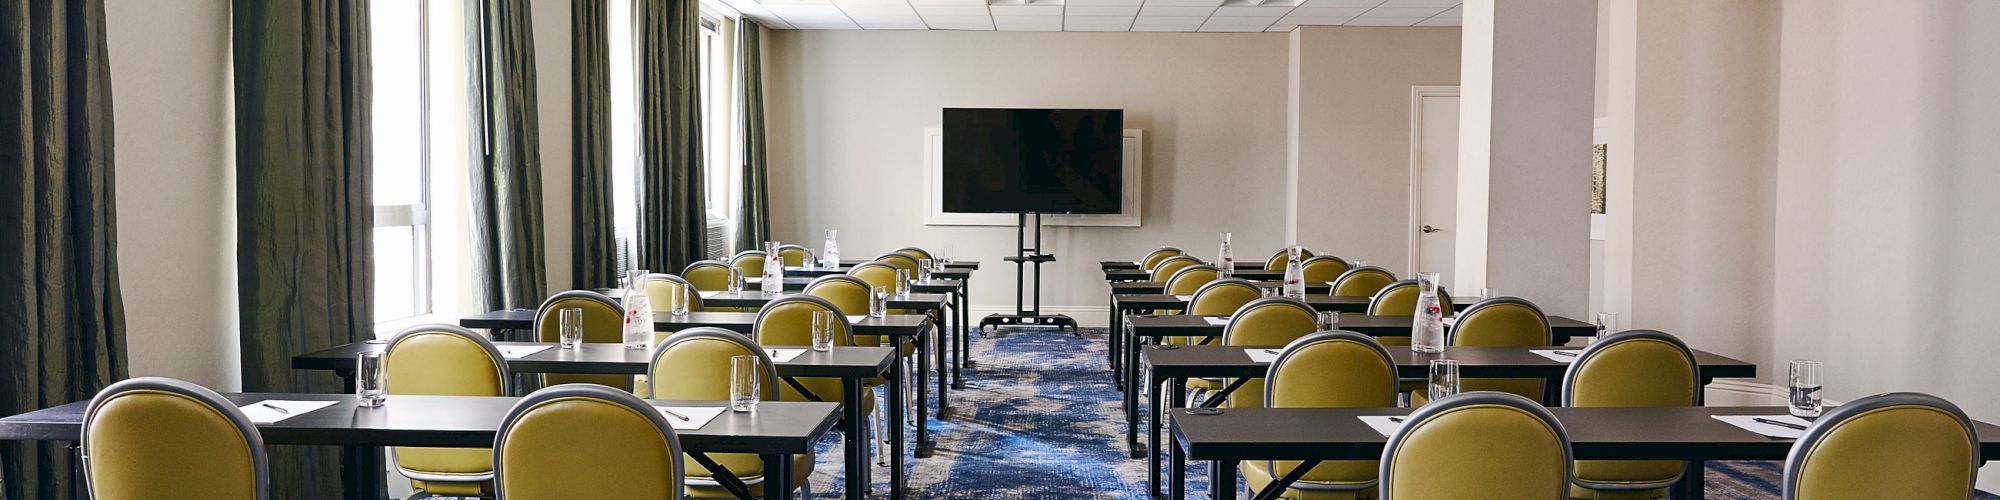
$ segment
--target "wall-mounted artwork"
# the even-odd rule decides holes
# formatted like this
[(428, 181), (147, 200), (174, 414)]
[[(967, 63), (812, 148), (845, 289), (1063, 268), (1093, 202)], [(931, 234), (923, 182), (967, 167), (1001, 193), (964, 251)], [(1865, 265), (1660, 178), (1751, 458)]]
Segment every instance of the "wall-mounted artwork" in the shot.
[(1607, 144), (1596, 144), (1593, 148), (1592, 175), (1591, 214), (1604, 214), (1606, 203), (1606, 180)]

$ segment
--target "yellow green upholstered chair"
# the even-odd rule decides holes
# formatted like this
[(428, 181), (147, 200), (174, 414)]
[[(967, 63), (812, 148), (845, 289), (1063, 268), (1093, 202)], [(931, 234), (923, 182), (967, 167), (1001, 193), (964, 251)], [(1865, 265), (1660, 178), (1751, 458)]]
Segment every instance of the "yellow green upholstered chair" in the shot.
[(849, 269), (846, 274), (857, 278), (861, 280), (871, 287), (880, 286), (892, 291), (895, 289), (895, 282), (899, 268), (889, 263), (880, 261), (872, 261), (856, 265)]
[[(617, 302), (602, 294), (585, 290), (573, 290), (558, 293), (545, 300), (536, 313), (534, 327), (538, 341), (553, 343), (559, 341), (559, 315), (561, 309), (573, 307), (583, 309), (583, 343), (623, 343), (623, 307)], [(631, 375), (543, 374), (543, 385), (555, 385), (567, 383), (594, 383), (624, 390), (631, 390), (633, 383)]]
[[(390, 340), (383, 357), (387, 393), (393, 395), (505, 397), (509, 374), (506, 360), (496, 347), (481, 335), (457, 326), (445, 324), (426, 324), (405, 329)], [(399, 472), (412, 480), (414, 489), (435, 496), (486, 496), (492, 494), (494, 474), (491, 449), (396, 447), (391, 449), (391, 455)]]
[(897, 249), (891, 253), (896, 253), (905, 255), (915, 259), (934, 259), (935, 257), (928, 251), (918, 247), (911, 246)]
[[(717, 327), (697, 327), (678, 332), (663, 340), (655, 352), (648, 373), (651, 384), (651, 398), (659, 400), (730, 400), (731, 359), (736, 356), (754, 356), (760, 359), (759, 388), (763, 400), (780, 400), (779, 387), (784, 385), (777, 376), (772, 360), (766, 351), (741, 334)], [(748, 485), (750, 494), (764, 496), (766, 465), (760, 456), (753, 454), (717, 454), (708, 457)], [(709, 469), (689, 459), (686, 472), (688, 496), (692, 498), (734, 498), (713, 476)], [(784, 486), (795, 491), (806, 485), (814, 466), (814, 454), (792, 455), (792, 484)]]
[(1304, 260), (1301, 265), (1304, 281), (1308, 283), (1331, 283), (1353, 267), (1350, 263), (1336, 256), (1328, 255), (1319, 255)]
[[(855, 292), (865, 286), (851, 276), (829, 275), (812, 281), (804, 295), (790, 295), (768, 302), (759, 312), (752, 329), (755, 342), (762, 346), (810, 346), (812, 317), (814, 311), (832, 311), (835, 316), (833, 346), (879, 346), (882, 336), (862, 336), (853, 334), (853, 328), (840, 301), (861, 300), (861, 315), (866, 313), (865, 299)], [(839, 378), (798, 377), (799, 383), (823, 402), (844, 402), (845, 388)], [(887, 380), (879, 376), (863, 379), (869, 390), (863, 390), (861, 413), (876, 417), (876, 397), (872, 388), (886, 384)], [(804, 401), (810, 399), (788, 384), (779, 387), (781, 400)], [(865, 436), (850, 436), (850, 439), (865, 439)]]
[(729, 287), (728, 279), (730, 267), (723, 262), (712, 260), (702, 260), (689, 264), (680, 275), (701, 291), (726, 291)]
[(919, 262), (916, 257), (900, 253), (891, 253), (879, 256), (873, 261), (890, 264), (900, 270), (908, 271), (911, 279), (916, 279), (920, 277)]
[[(1702, 405), (1702, 389), (1699, 367), (1690, 349), (1679, 339), (1666, 333), (1649, 330), (1632, 330), (1611, 335), (1590, 345), (1567, 367), (1562, 388), (1562, 404), (1566, 407), (1681, 407)], [(1575, 463), (1571, 498), (1592, 500), (1611, 499), (1666, 499), (1670, 489), (1681, 477), (1685, 464), (1678, 461), (1634, 461), (1584, 460)]]
[(1204, 285), (1215, 280), (1221, 276), (1218, 268), (1204, 264), (1183, 267), (1168, 277), (1163, 286), (1164, 293), (1170, 295), (1190, 295)]
[[(1370, 300), (1367, 314), (1374, 316), (1413, 316), (1420, 291), (1416, 280), (1405, 280), (1394, 282), (1382, 288)], [(1381, 341), (1388, 345), (1410, 345), (1411, 339), (1408, 335), (1382, 336)], [(1448, 292), (1441, 288), (1439, 296), (1441, 311), (1454, 311)]]
[[(1227, 278), (1210, 281), (1202, 285), (1192, 293), (1186, 313), (1191, 315), (1214, 316), (1230, 315), (1247, 303), (1262, 297), (1262, 290), (1253, 282), (1238, 278)], [(1169, 344), (1188, 345), (1201, 342), (1190, 337), (1166, 337), (1165, 342)]]
[(1338, 297), (1372, 297), (1383, 288), (1396, 281), (1394, 275), (1382, 268), (1371, 266), (1364, 266), (1357, 268), (1351, 269), (1334, 280), (1331, 289), (1331, 295)]
[(663, 415), (648, 403), (630, 394), (591, 384), (568, 384), (541, 389), (520, 400), (503, 418), (489, 458), (495, 465), (498, 496), (509, 500), (542, 500), (588, 498), (637, 498), (678, 499), (684, 496), (683, 452), (677, 436)]
[[(1225, 326), (1222, 339), (1223, 345), (1273, 347), (1286, 345), (1318, 330), (1317, 312), (1304, 302), (1284, 297), (1263, 297), (1250, 302), (1233, 313), (1229, 324)], [(1230, 407), (1249, 408), (1261, 408), (1264, 390), (1263, 379), (1257, 378), (1245, 383), (1230, 395), (1228, 402)], [(1227, 381), (1216, 379), (1190, 379), (1189, 387), (1198, 391), (1226, 388)]]
[(1863, 397), (1832, 409), (1815, 421), (1791, 447), (1785, 466), (1782, 497), (1787, 500), (1838, 500), (1896, 498), (1922, 499), (1971, 498), (1981, 459), (1978, 438), (1967, 415), (1951, 402), (1926, 394), (1903, 392)]
[(1149, 281), (1164, 281), (1174, 273), (1185, 267), (1202, 264), (1200, 260), (1190, 256), (1176, 255), (1162, 260), (1150, 271)]
[[(1290, 262), (1291, 257), (1288, 249), (1281, 249), (1268, 258), (1265, 264), (1265, 269), (1270, 270), (1283, 270)], [(1303, 247), (1299, 247), (1301, 259), (1308, 259), (1316, 255), (1312, 251)]]
[(647, 291), (649, 298), (657, 312), (670, 312), (670, 304), (667, 297), (677, 289), (684, 290), (689, 312), (698, 312), (703, 310), (702, 300), (699, 289), (686, 279), (672, 274), (652, 273), (647, 276)]
[[(821, 298), (833, 305), (844, 315), (853, 316), (867, 315), (868, 311), (868, 298), (872, 290), (868, 283), (854, 276), (842, 275), (828, 275), (812, 280), (803, 290), (803, 294)], [(856, 335), (853, 340), (855, 345), (882, 345), (883, 337), (872, 335)]]
[(1567, 493), (1571, 476), (1572, 453), (1566, 431), (1547, 409), (1536, 402), (1513, 394), (1490, 392), (1470, 392), (1442, 399), (1413, 413), (1389, 438), (1380, 461), (1379, 490), (1382, 499), (1467, 500), (1482, 499), (1560, 499)]
[(1149, 272), (1157, 266), (1161, 260), (1175, 256), (1183, 255), (1183, 251), (1177, 248), (1163, 246), (1148, 253), (1138, 261), (1141, 269)]
[[(1539, 308), (1529, 301), (1515, 297), (1497, 297), (1476, 303), (1457, 315), (1447, 331), (1447, 346), (1548, 346), (1554, 343), (1547, 317)], [(1512, 393), (1536, 400), (1542, 400), (1544, 381), (1538, 378), (1462, 378), (1461, 392), (1484, 391), (1496, 391)], [(1411, 406), (1421, 406), (1428, 401), (1427, 390), (1416, 390), (1411, 393)]]
[(235, 500), (268, 500), (269, 471), (264, 442), (251, 421), (232, 403), (213, 391), (185, 381), (155, 377), (139, 377), (113, 383), (91, 399), (84, 416), (81, 434), (83, 469), (89, 498), (104, 500), (134, 500), (168, 498), (189, 498)]
[[(1396, 365), (1385, 348), (1370, 336), (1348, 331), (1317, 332), (1292, 342), (1278, 356), (1267, 370), (1264, 400), (1268, 408), (1351, 408), (1394, 407), (1398, 396)], [(1378, 471), (1378, 461), (1328, 461), (1315, 466), (1284, 492), (1283, 497), (1298, 500), (1345, 500), (1372, 497)], [(1242, 464), (1243, 473), (1252, 491), (1261, 491), (1275, 479), (1289, 474), (1301, 464), (1296, 461), (1249, 461)]]
[(767, 254), (760, 250), (744, 250), (731, 257), (729, 265), (740, 270), (746, 278), (762, 276), (764, 270), (764, 266), (768, 258)]
[(811, 250), (800, 245), (792, 244), (779, 245), (778, 251), (779, 257), (785, 266), (802, 266), (807, 262), (816, 259)]

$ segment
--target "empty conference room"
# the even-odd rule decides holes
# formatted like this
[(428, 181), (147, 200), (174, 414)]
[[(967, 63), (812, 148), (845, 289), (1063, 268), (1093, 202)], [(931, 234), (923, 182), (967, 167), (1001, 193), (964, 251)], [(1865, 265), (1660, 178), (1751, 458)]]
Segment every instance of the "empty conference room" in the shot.
[(0, 117), (0, 436), (0, 500), (774, 499), (1807, 500), (2000, 500), (2000, 391), (1995, 386), (2000, 239), (2000, 0), (0, 0), (7, 111)]

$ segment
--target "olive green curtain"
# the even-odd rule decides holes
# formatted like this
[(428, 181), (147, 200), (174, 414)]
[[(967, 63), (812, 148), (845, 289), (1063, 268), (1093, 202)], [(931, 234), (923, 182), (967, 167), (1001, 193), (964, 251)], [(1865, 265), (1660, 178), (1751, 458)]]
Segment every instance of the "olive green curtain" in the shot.
[[(292, 370), (289, 359), (295, 355), (371, 338), (372, 242), (369, 0), (234, 0), (232, 20), (237, 234), (242, 384), (246, 392), (343, 392), (342, 382), (329, 372)], [(270, 448), (272, 498), (313, 500), (341, 498), (342, 487), (363, 472), (344, 466), (342, 450), (330, 447), (279, 446)]]
[(636, 5), (640, 89), (641, 161), (639, 165), (641, 213), (639, 268), (672, 273), (704, 257), (706, 209), (704, 192), (699, 79), (699, 17), (697, 0), (647, 0)]
[[(118, 281), (111, 89), (102, 0), (8, 0), (0, 3), (0, 64), (9, 69), (0, 78), (0, 99), (9, 104), (0, 120), (0, 231), (8, 236), (0, 239), (0, 414), (10, 415), (89, 399), (104, 386), (127, 377), (126, 327)], [(60, 443), (0, 441), (0, 499), (68, 498), (82, 478), (72, 477), (72, 455)]]
[(483, 309), (528, 308), (537, 306), (547, 294), (545, 264), (535, 62), (531, 10), (528, 0), (491, 0), (469, 3), (468, 31), (475, 40), (468, 57), (468, 73), (476, 84), (471, 111), (477, 135), (472, 143), (472, 182), (471, 186), (474, 287)]
[(770, 211), (769, 207), (761, 50), (762, 29), (756, 22), (746, 19), (741, 22), (738, 36), (741, 91), (743, 158), (741, 166), (741, 191), (735, 217), (737, 222), (736, 249), (756, 249), (761, 242), (770, 240)]
[(577, 0), (572, 2), (571, 20), (572, 36), (572, 242), (572, 287), (579, 289), (616, 287), (617, 280), (609, 124), (609, 61), (606, 4), (605, 0)]

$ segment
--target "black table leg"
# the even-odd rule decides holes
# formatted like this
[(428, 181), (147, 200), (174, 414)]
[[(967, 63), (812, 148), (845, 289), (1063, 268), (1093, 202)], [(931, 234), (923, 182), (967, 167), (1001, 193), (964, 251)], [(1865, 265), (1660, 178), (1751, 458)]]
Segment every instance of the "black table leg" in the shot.
[(783, 454), (762, 454), (766, 471), (763, 494), (766, 498), (778, 500), (790, 500), (794, 497), (791, 486), (793, 470), (791, 457)]
[(386, 469), (384, 458), (385, 449), (377, 446), (345, 446), (344, 452), (347, 465), (343, 480), (348, 486), (349, 497), (354, 499), (379, 500), (387, 498)]
[(928, 433), (928, 422), (930, 410), (929, 400), (929, 363), (928, 350), (931, 344), (926, 339), (926, 335), (920, 333), (912, 339), (917, 344), (917, 371), (915, 375), (916, 392), (915, 411), (916, 409), (915, 429), (916, 447), (913, 455), (918, 458), (927, 458), (931, 456), (931, 448), (934, 444)]
[(1123, 400), (1127, 425), (1126, 439), (1130, 458), (1143, 458), (1143, 450), (1139, 448), (1138, 439), (1139, 414), (1138, 407), (1138, 392), (1145, 388), (1140, 386), (1138, 366), (1140, 362), (1137, 353), (1139, 346), (1136, 337), (1125, 333), (1121, 317), (1120, 330), (1125, 353), (1124, 380), (1128, 381)]
[(904, 394), (907, 374), (902, 363), (900, 343), (895, 343), (897, 358), (892, 362), (889, 379), (889, 398), (888, 411), (884, 413), (890, 433), (891, 495), (895, 498), (900, 498), (906, 485), (906, 476), (904, 451), (906, 440), (904, 423), (906, 406)]
[[(1169, 495), (1175, 500), (1183, 500), (1186, 495), (1186, 458), (1183, 449), (1176, 442), (1168, 442), (1167, 446), (1170, 455), (1169, 486)], [(1172, 385), (1170, 392), (1170, 407), (1177, 407), (1187, 398), (1184, 378), (1171, 378), (1168, 383)]]
[(1234, 460), (1217, 460), (1211, 462), (1211, 499), (1219, 500), (1236, 498), (1237, 490), (1237, 482), (1236, 475), (1238, 462)]
[(1125, 390), (1124, 381), (1120, 368), (1121, 364), (1122, 333), (1121, 329), (1119, 305), (1115, 291), (1110, 296), (1108, 311), (1110, 316), (1107, 321), (1108, 365), (1113, 377), (1115, 387), (1120, 390)]
[(843, 378), (844, 394), (843, 416), (846, 421), (845, 452), (846, 469), (845, 474), (846, 498), (852, 500), (864, 499), (868, 492), (866, 478), (869, 467), (867, 448), (869, 441), (866, 431), (866, 417), (859, 402), (863, 400), (862, 391), (866, 390), (860, 378)]
[(1677, 500), (1703, 500), (1705, 496), (1705, 461), (1687, 461), (1685, 466), (1683, 477), (1675, 486), (1671, 497)]
[(948, 382), (949, 376), (947, 352), (953, 349), (950, 332), (951, 322), (946, 311), (937, 311), (943, 327), (932, 329), (931, 335), (933, 339), (931, 349), (935, 358), (937, 402), (936, 416), (941, 420), (945, 419), (945, 412), (949, 409)]
[(1148, 497), (1157, 497), (1160, 491), (1161, 465), (1160, 447), (1161, 429), (1160, 415), (1163, 408), (1162, 401), (1162, 382), (1157, 375), (1149, 374), (1148, 379), (1149, 404), (1144, 419), (1147, 423), (1148, 435), (1146, 442), (1146, 454), (1148, 461)]

